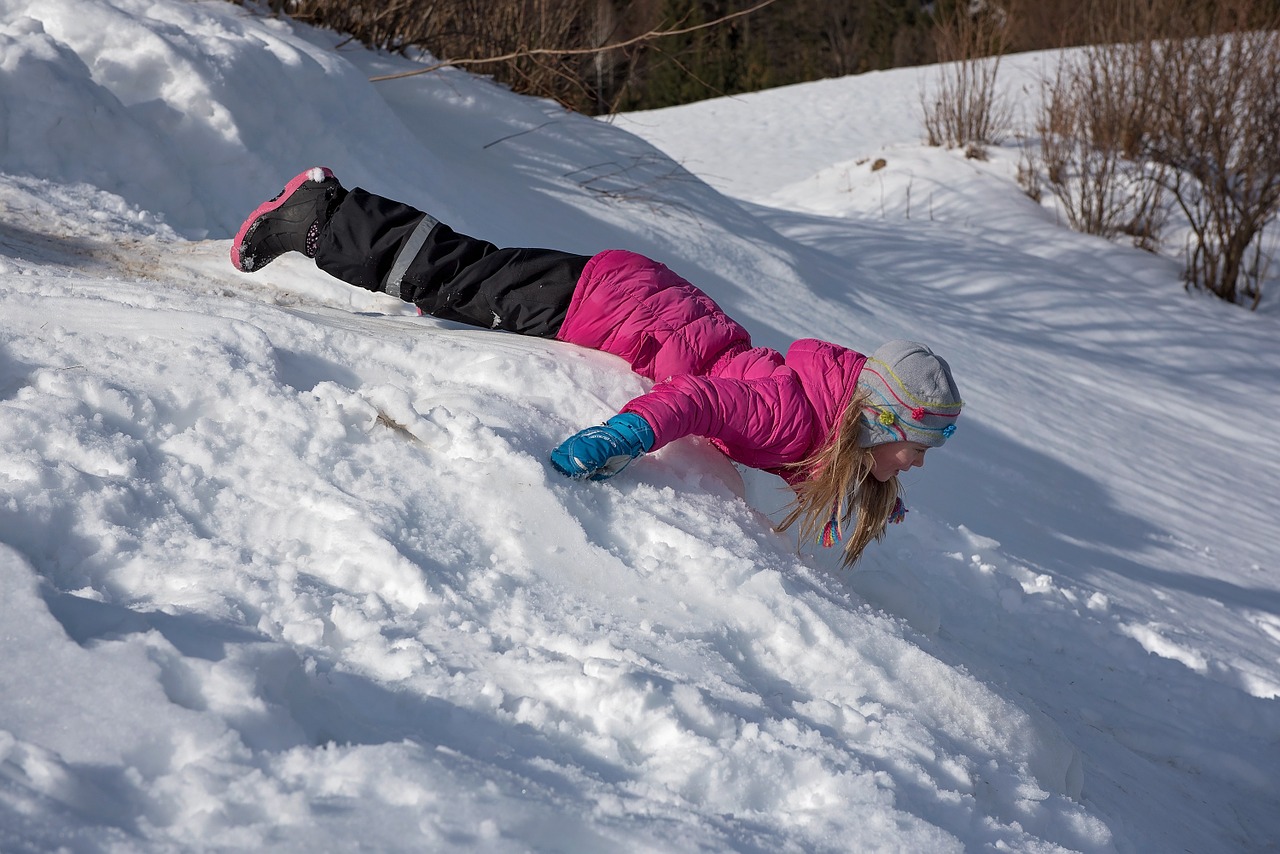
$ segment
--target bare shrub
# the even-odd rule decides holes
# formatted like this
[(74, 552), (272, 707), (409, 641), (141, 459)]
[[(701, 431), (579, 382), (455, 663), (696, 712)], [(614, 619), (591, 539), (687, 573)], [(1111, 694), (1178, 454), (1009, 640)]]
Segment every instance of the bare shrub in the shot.
[[(601, 43), (600, 26), (612, 23), (604, 16), (597, 20), (595, 0), (387, 0), (381, 3), (363, 3), (346, 0), (270, 0), (271, 9), (299, 20), (322, 25), (346, 34), (371, 47), (394, 51), (426, 46), (441, 59), (464, 57), (509, 57), (501, 61), (475, 67), (476, 72), (492, 74), (500, 71), (503, 79), (516, 90), (545, 94), (569, 105), (589, 104), (594, 96), (587, 83), (610, 72), (604, 63), (613, 57), (593, 56), (585, 51)], [(553, 45), (573, 50), (582, 49), (584, 53), (544, 54), (526, 52), (527, 48)]]
[[(442, 62), (411, 71), (373, 79), (380, 80), (433, 71), (446, 66), (460, 66), (487, 75), (521, 93), (551, 98), (568, 108), (594, 114), (610, 113), (626, 102), (634, 109), (654, 99), (668, 106), (672, 77), (680, 93), (691, 79), (690, 96), (752, 90), (775, 80), (774, 65), (786, 65), (789, 70), (776, 75), (786, 81), (808, 65), (794, 60), (796, 41), (789, 23), (797, 13), (780, 3), (777, 15), (759, 15), (759, 27), (747, 23), (779, 0), (422, 0), (264, 0), (271, 11), (341, 32), (368, 46), (391, 51), (426, 50)], [(786, 52), (786, 64), (762, 60), (770, 52)], [(785, 36), (791, 45), (773, 46)]]
[(1280, 213), (1280, 32), (1280, 22), (1274, 13), (1259, 21), (1257, 5), (1249, 0), (1220, 0), (1197, 27), (1219, 35), (1171, 40), (1162, 44), (1153, 67), (1161, 88), (1158, 110), (1147, 144), (1149, 156), (1168, 166), (1164, 182), (1187, 220), (1191, 233), (1186, 252), (1187, 287), (1206, 290), (1225, 300), (1255, 308), (1260, 301), (1269, 260), (1262, 247), (1265, 234)]
[[(1189, 231), (1184, 258), (1187, 287), (1206, 290), (1230, 302), (1257, 307), (1270, 261), (1262, 241), (1280, 213), (1280, 21), (1275, 4), (1248, 0), (1134, 0), (1094, 6), (1094, 45), (1064, 55), (1053, 78), (1047, 82), (1036, 122), (1040, 151), (1020, 173), (1027, 192), (1038, 191), (1040, 178), (1058, 199), (1073, 228), (1111, 238), (1128, 233), (1139, 246), (1155, 250), (1171, 201), (1185, 218)], [(1105, 6), (1112, 16), (1096, 16)]]
[(1004, 52), (1007, 15), (998, 7), (984, 0), (952, 3), (940, 12), (935, 22), (934, 35), (939, 65), (932, 89), (921, 93), (928, 144), (952, 148), (999, 144), (1011, 126), (1012, 109), (1007, 100), (1000, 95), (996, 85), (1001, 56)]
[(1035, 128), (1040, 138), (1039, 161), (1047, 187), (1057, 199), (1073, 229), (1111, 239), (1127, 233), (1138, 247), (1156, 250), (1165, 210), (1161, 188), (1162, 166), (1138, 160), (1156, 103), (1150, 76), (1150, 43), (1099, 45), (1063, 56), (1053, 79), (1045, 82)]
[(1029, 198), (1036, 202), (1042, 202), (1044, 191), (1044, 184), (1041, 171), (1039, 154), (1032, 146), (1025, 134), (1019, 133), (1018, 138), (1020, 155), (1017, 167), (1016, 180)]

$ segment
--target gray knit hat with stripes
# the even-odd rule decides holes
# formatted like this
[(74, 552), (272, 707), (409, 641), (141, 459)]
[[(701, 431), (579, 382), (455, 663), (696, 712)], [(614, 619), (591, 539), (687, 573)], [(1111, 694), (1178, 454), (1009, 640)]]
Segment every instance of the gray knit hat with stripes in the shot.
[(923, 344), (904, 340), (893, 340), (878, 348), (865, 362), (857, 381), (859, 391), (867, 391), (867, 398), (863, 412), (863, 444), (867, 447), (898, 441), (912, 441), (931, 447), (941, 446), (952, 434), (963, 404), (948, 363)]

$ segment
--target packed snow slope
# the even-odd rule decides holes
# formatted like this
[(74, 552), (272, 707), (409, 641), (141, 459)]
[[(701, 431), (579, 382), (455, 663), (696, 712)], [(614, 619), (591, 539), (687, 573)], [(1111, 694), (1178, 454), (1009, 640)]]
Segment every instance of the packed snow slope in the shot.
[[(540, 852), (1259, 851), (1280, 841), (1280, 576), (1274, 536), (1280, 509), (1280, 346), (1274, 302), (1253, 314), (1183, 292), (1175, 262), (1071, 233), (1016, 188), (1013, 148), (982, 162), (920, 145), (919, 94), (932, 69), (865, 75), (599, 122), (455, 71), (370, 83), (416, 65), (232, 3), (166, 0), (0, 0), (0, 851), (324, 850)], [(229, 239), (245, 214), (302, 168), (317, 164), (497, 243), (648, 252), (704, 287), (767, 346), (815, 335), (866, 350), (893, 336), (926, 340), (951, 361), (968, 405), (956, 436), (907, 479), (909, 516), (851, 572), (771, 528), (788, 499), (779, 479), (735, 467), (699, 439), (681, 440), (605, 484), (569, 483), (548, 468), (546, 452), (571, 431), (602, 420), (645, 386), (616, 359), (550, 342), (462, 328), (326, 278), (298, 256), (245, 276), (228, 265)], [(1009, 91), (1029, 100), (1041, 54), (1005, 63)]]

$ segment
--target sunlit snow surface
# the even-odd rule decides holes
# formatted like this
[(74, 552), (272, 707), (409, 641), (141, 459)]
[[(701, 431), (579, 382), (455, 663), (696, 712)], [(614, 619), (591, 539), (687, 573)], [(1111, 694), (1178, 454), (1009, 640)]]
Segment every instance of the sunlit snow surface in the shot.
[[(1280, 513), (1280, 338), (1270, 302), (1254, 315), (1183, 291), (1176, 262), (1071, 233), (1018, 190), (1012, 142), (983, 162), (920, 145), (919, 104), (927, 68), (868, 75), (596, 121), (453, 71), (373, 84), (367, 79), (414, 65), (226, 2), (14, 0), (0, 4), (0, 851), (736, 851), (1264, 851), (1280, 838), (1275, 796), (1280, 755), (1280, 589), (1273, 530)], [(906, 481), (911, 514), (852, 571), (772, 530), (788, 497), (779, 479), (736, 468), (700, 439), (681, 440), (605, 484), (569, 483), (550, 470), (545, 453), (572, 430), (604, 419), (646, 386), (617, 359), (551, 342), (483, 332), (417, 316), (413, 307), (328, 280), (303, 258), (284, 258), (252, 277), (230, 268), (229, 239), (246, 213), (304, 167), (319, 165), (501, 244), (646, 251), (701, 285), (771, 347), (812, 335), (866, 350), (893, 336), (926, 340), (951, 361), (968, 406), (955, 438)], [(1009, 90), (1031, 110), (1045, 54), (1005, 62)]]

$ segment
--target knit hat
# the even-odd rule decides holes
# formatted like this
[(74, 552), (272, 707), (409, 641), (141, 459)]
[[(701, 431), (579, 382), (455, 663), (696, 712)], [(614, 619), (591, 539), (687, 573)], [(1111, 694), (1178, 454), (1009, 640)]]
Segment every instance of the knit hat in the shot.
[(904, 340), (893, 340), (880, 347), (866, 361), (857, 380), (858, 390), (868, 392), (862, 417), (864, 445), (868, 447), (896, 441), (914, 441), (929, 447), (940, 447), (955, 430), (955, 422), (963, 405), (948, 363), (922, 344)]

